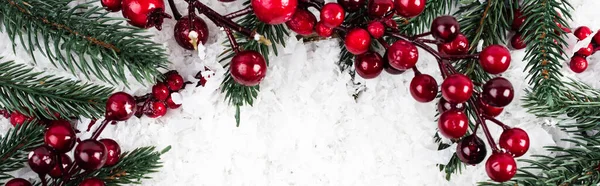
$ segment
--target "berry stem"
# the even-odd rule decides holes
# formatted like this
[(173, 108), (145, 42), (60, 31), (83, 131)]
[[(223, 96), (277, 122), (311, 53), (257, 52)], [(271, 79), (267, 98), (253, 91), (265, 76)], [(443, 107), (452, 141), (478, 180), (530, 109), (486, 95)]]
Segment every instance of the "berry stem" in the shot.
[(252, 8), (249, 6), (245, 8), (228, 14), (224, 16), (225, 18), (230, 19), (234, 19), (248, 14), (252, 13)]
[(482, 119), (482, 115), (479, 110), (479, 109), (472, 99), (468, 101), (471, 106), (475, 107), (474, 111), (476, 116), (477, 121), (476, 128), (475, 128), (473, 133), (475, 133), (478, 125), (481, 125), (484, 132), (486, 138), (489, 144), (493, 151), (498, 151), (498, 148), (493, 139), (485, 122), (486, 121)]
[(426, 39), (422, 39), (418, 38), (420, 39), (415, 39), (416, 42), (420, 42), (432, 44), (440, 44), (440, 42), (436, 40)]
[(416, 66), (412, 68), (413, 71), (415, 76), (421, 75), (421, 73)]
[(244, 28), (238, 24), (218, 13), (212, 9), (201, 2), (195, 0), (189, 2), (191, 6), (197, 9), (201, 14), (205, 14), (208, 18), (218, 26), (222, 27), (226, 27), (235, 31), (242, 34), (247, 37), (254, 38), (254, 37), (256, 33), (248, 29)]
[(437, 60), (439, 69), (440, 69), (441, 74), (444, 80), (445, 78), (446, 80), (446, 78), (448, 75), (447, 68), (443, 61), (441, 60)]
[(39, 177), (42, 183), (42, 186), (47, 186), (48, 184), (47, 180), (45, 179), (45, 175), (43, 174), (38, 174)]
[(431, 35), (431, 32), (423, 32), (425, 33), (418, 34), (411, 37), (411, 39), (415, 39)]
[(178, 10), (174, 2), (174, 0), (168, 0), (169, 5), (173, 13), (174, 19), (177, 20), (181, 19), (182, 16)]
[(488, 120), (489, 120), (503, 128), (505, 130), (511, 129), (512, 128), (506, 125), (500, 121), (496, 119), (495, 118), (484, 114), (483, 117)]
[(377, 41), (387, 50), (389, 47), (390, 46), (389, 43), (388, 43), (382, 38), (378, 38)]
[(464, 59), (479, 59), (479, 54), (471, 54), (467, 55), (442, 55), (441, 57), (444, 59), (454, 61)]
[(98, 128), (93, 132), (91, 137), (89, 138), (95, 140), (96, 140), (108, 124), (111, 121), (107, 120), (104, 120), (99, 127), (100, 128)]
[(224, 28), (225, 31), (231, 46), (232, 50), (236, 53), (240, 52), (239, 51), (239, 46), (232, 32), (229, 28)]

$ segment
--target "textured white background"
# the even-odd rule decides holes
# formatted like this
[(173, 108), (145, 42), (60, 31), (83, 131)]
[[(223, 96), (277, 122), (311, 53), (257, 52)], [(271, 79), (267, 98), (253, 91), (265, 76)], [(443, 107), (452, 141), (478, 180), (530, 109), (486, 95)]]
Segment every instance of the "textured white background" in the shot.
[[(226, 37), (214, 24), (209, 23), (211, 37), (200, 56), (194, 52), (182, 50), (172, 38), (175, 21), (167, 19), (162, 33), (150, 28), (156, 42), (163, 43), (168, 50), (171, 69), (176, 69), (189, 81), (195, 73), (207, 66), (217, 72), (204, 88), (187, 89), (183, 92), (184, 104), (181, 109), (169, 110), (167, 116), (159, 119), (137, 118), (108, 127), (100, 137), (117, 139), (123, 150), (130, 150), (142, 146), (157, 146), (161, 149), (171, 144), (172, 150), (163, 156), (164, 166), (159, 173), (151, 175), (153, 179), (144, 181), (144, 185), (385, 185), (471, 185), (478, 181), (487, 180), (483, 164), (468, 167), (461, 175), (453, 175), (451, 181), (446, 181), (435, 164), (447, 162), (455, 148), (451, 147), (444, 151), (437, 151), (431, 136), (436, 132), (435, 113), (435, 102), (424, 104), (415, 102), (407, 89), (413, 72), (392, 76), (385, 73), (373, 80), (356, 80), (366, 85), (366, 91), (355, 101), (346, 85), (350, 80), (349, 75), (340, 72), (335, 64), (340, 50), (335, 40), (323, 41), (304, 44), (291, 37), (279, 56), (270, 55), (271, 62), (267, 75), (261, 85), (261, 91), (254, 107), (242, 107), (241, 127), (235, 128), (234, 108), (225, 103), (218, 87), (224, 71), (216, 62), (216, 55), (224, 49), (220, 44)], [(517, 91), (516, 98), (499, 118), (507, 124), (525, 129), (531, 138), (531, 149), (524, 159), (533, 154), (548, 154), (541, 147), (547, 145), (567, 145), (557, 141), (566, 135), (553, 126), (554, 120), (537, 119), (522, 108), (519, 98), (523, 96), (526, 88), (523, 55), (522, 51), (512, 51), (513, 60), (510, 69), (503, 76), (510, 80)], [(587, 25), (596, 30), (600, 25), (594, 18), (599, 17), (600, 0), (571, 0), (574, 7), (572, 27)], [(19, 45), (15, 55), (12, 51), (12, 46), (6, 34), (0, 34), (0, 56), (22, 63), (32, 64), (32, 60)], [(579, 78), (596, 87), (600, 87), (596, 74), (600, 67), (597, 55), (589, 59), (590, 69), (575, 77), (566, 66), (563, 70), (566, 75)], [(442, 83), (433, 57), (420, 50), (421, 55), (418, 65), (422, 72), (432, 74)], [(77, 77), (55, 68), (38, 53), (37, 70), (77, 79)], [(231, 12), (239, 9), (241, 2), (224, 4), (213, 0), (201, 0), (219, 12)], [(149, 87), (136, 84), (132, 78), (133, 89), (116, 88), (139, 96), (150, 91)], [(11, 127), (7, 119), (0, 119), (0, 135)], [(33, 174), (28, 168), (14, 173), (18, 176), (33, 178)], [(493, 135), (497, 140), (501, 130), (491, 125)], [(78, 128), (83, 131), (88, 120), (82, 120)], [(179, 1), (178, 8), (185, 10), (185, 2)], [(81, 133), (79, 137), (88, 138), (90, 133)]]

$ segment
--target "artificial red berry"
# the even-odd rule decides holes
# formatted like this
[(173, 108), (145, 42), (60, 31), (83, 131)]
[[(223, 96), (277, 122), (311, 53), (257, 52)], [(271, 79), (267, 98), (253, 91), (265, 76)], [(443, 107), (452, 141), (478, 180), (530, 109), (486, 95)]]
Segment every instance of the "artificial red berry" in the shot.
[(98, 140), (105, 146), (107, 150), (107, 157), (104, 167), (109, 167), (117, 164), (120, 158), (121, 150), (121, 149), (118, 143), (115, 141), (111, 139), (100, 139), (102, 140)]
[(163, 83), (160, 82), (158, 83), (152, 87), (152, 93), (153, 97), (159, 100), (167, 100), (165, 99), (169, 96), (170, 92), (169, 88)]
[(450, 110), (463, 112), (465, 109), (466, 108), (465, 103), (455, 103), (449, 102), (442, 97), (439, 99), (438, 106), (438, 112), (442, 113), (447, 111)]
[(522, 13), (520, 9), (517, 9), (514, 13), (514, 18), (512, 24), (512, 29), (515, 31), (520, 31), (520, 29), (524, 23), (526, 18)]
[(424, 103), (432, 101), (437, 96), (438, 90), (438, 85), (435, 79), (431, 76), (427, 74), (418, 74), (411, 80), (410, 87), (410, 92), (413, 98), (418, 101)]
[(521, 33), (516, 33), (511, 39), (511, 44), (512, 48), (519, 50), (520, 49), (526, 48), (526, 42), (525, 44), (524, 39)]
[(594, 51), (594, 48), (592, 44), (591, 43), (586, 47), (584, 47), (580, 49), (576, 52), (576, 54), (582, 56), (582, 57), (586, 57), (592, 55)]
[(587, 62), (586, 58), (579, 56), (573, 56), (570, 61), (569, 66), (572, 71), (576, 73), (580, 73), (586, 70), (588, 66), (588, 62)]
[(488, 116), (495, 117), (501, 114), (503, 110), (503, 107), (495, 107), (490, 105), (483, 101), (484, 100), (479, 99), (478, 104), (480, 111), (484, 114)]
[(401, 74), (405, 72), (405, 70), (399, 70), (392, 67), (391, 66), (388, 59), (387, 52), (386, 52), (383, 57), (383, 65), (384, 69), (388, 74), (395, 75)]
[(394, 3), (393, 0), (369, 0), (368, 11), (368, 15), (373, 18), (380, 18), (387, 14), (387, 12), (388, 12), (392, 11), (394, 7)]
[(147, 105), (146, 104), (147, 108), (144, 109), (144, 114), (149, 117), (152, 118), (158, 118), (164, 116), (167, 112), (167, 108), (166, 104), (162, 101), (154, 101)]
[(74, 151), (74, 159), (78, 166), (88, 171), (100, 169), (106, 162), (107, 158), (107, 150), (103, 143), (93, 139), (90, 139), (79, 142)]
[(395, 6), (397, 14), (403, 17), (407, 18), (411, 18), (415, 17), (423, 12), (425, 8), (426, 2), (426, 0), (395, 0)]
[(122, 121), (129, 119), (134, 113), (136, 109), (136, 103), (134, 98), (130, 95), (124, 92), (118, 92), (111, 95), (108, 99), (106, 106), (106, 111), (105, 116), (107, 120)]
[(333, 28), (332, 28), (325, 26), (323, 22), (321, 21), (319, 21), (315, 26), (315, 31), (317, 34), (318, 35), (322, 37), (330, 37), (333, 33)]
[(516, 163), (514, 159), (510, 154), (506, 153), (493, 153), (488, 159), (486, 163), (486, 171), (489, 178), (497, 182), (504, 182), (509, 180), (513, 178), (516, 173), (517, 169)]
[(376, 39), (381, 38), (384, 34), (385, 30), (385, 26), (381, 22), (377, 21), (374, 21), (370, 23), (369, 24), (367, 27), (368, 32)]
[(10, 115), (10, 122), (13, 126), (20, 125), (28, 121), (34, 120), (32, 119), (34, 118), (25, 115), (17, 111), (13, 111)]
[(583, 40), (592, 34), (592, 32), (590, 28), (586, 26), (582, 26), (575, 29), (574, 34), (579, 40)]
[(527, 132), (519, 128), (512, 128), (503, 131), (499, 139), (499, 145), (510, 153), (515, 157), (519, 157), (523, 155), (528, 151), (530, 144), (529, 138)]
[[(167, 98), (166, 103), (168, 108), (171, 109), (175, 109), (179, 108), (182, 104), (181, 103), (181, 95), (178, 93), (173, 93)], [(175, 101), (172, 99), (176, 99)]]
[(79, 186), (105, 186), (105, 182), (97, 178), (88, 178), (84, 179), (80, 184), (79, 182)]
[(58, 161), (56, 163), (54, 167), (48, 174), (50, 177), (55, 178), (61, 178), (63, 175), (63, 169), (66, 173), (68, 167), (72, 162), (71, 158), (67, 155), (65, 154), (61, 154), (60, 157), (61, 159), (60, 164), (62, 164), (62, 169), (61, 169), (59, 164)]
[(68, 121), (62, 120), (56, 120), (51, 122), (46, 131), (44, 136), (44, 140), (45, 144), (53, 148), (59, 153), (65, 153), (71, 150), (74, 146), (76, 141), (76, 137), (75, 132), (73, 128)]
[(571, 33), (571, 30), (568, 28), (561, 25), (563, 24), (561, 24), (557, 21), (556, 20), (554, 21), (557, 26), (558, 27), (562, 30), (557, 30), (553, 31), (555, 32), (555, 34), (559, 35), (563, 33), (561, 32), (567, 33)]
[(345, 46), (347, 50), (351, 53), (355, 55), (359, 55), (368, 51), (371, 42), (371, 38), (368, 32), (365, 30), (361, 28), (356, 28), (351, 30), (347, 33), (347, 34), (345, 38)]
[(251, 0), (251, 5), (254, 12), (258, 19), (262, 22), (273, 25), (281, 24), (286, 22), (290, 20), (295, 12), (297, 8), (298, 4), (298, 0)]
[(450, 42), (456, 38), (460, 32), (460, 26), (457, 20), (452, 16), (440, 16), (436, 18), (435, 18), (432, 23), (431, 30), (432, 36), (443, 43), (447, 43)]
[(597, 45), (600, 45), (600, 32), (597, 32), (594, 36), (592, 42), (593, 42)]
[(369, 52), (364, 53), (356, 56), (354, 66), (355, 64), (356, 73), (360, 76), (366, 79), (371, 79), (376, 77), (382, 72), (383, 68), (383, 63), (382, 58), (378, 53), (369, 51)]
[(48, 173), (52, 170), (56, 163), (56, 155), (52, 148), (48, 146), (44, 145), (41, 145), (30, 152), (28, 156), (28, 164), (31, 169), (35, 172), (39, 174), (44, 175)]
[(343, 7), (345, 11), (349, 12), (353, 12), (357, 11), (364, 5), (365, 1), (366, 0), (337, 0), (338, 4), (339, 4)]
[(245, 50), (237, 53), (232, 59), (230, 65), (230, 71), (231, 75), (236, 82), (242, 85), (247, 86), (257, 86), (266, 75), (267, 69), (267, 65), (263, 56), (259, 53), (255, 51), (251, 50)]
[(24, 179), (20, 178), (16, 178), (12, 179), (7, 182), (6, 182), (5, 186), (32, 186), (32, 184), (28, 181)]
[(483, 101), (491, 106), (498, 107), (503, 107), (509, 104), (513, 100), (514, 96), (514, 90), (512, 84), (506, 79), (502, 77), (497, 77), (490, 80), (483, 85), (483, 91), (481, 92)]
[(441, 114), (439, 119), (438, 120), (438, 128), (441, 134), (446, 137), (452, 139), (459, 138), (465, 135), (468, 129), (468, 119), (465, 113), (457, 111), (450, 110)]
[(419, 54), (417, 48), (412, 44), (403, 40), (398, 40), (389, 47), (387, 51), (389, 64), (392, 67), (399, 70), (406, 70), (414, 67), (417, 63)]
[(470, 98), (473, 93), (473, 84), (471, 80), (466, 76), (462, 74), (454, 74), (447, 77), (442, 83), (441, 88), (443, 98), (450, 102), (455, 103), (464, 103)]
[(458, 34), (456, 38), (450, 42), (448, 43), (439, 44), (438, 47), (439, 51), (450, 55), (460, 55), (467, 54), (469, 49), (469, 42), (467, 38), (462, 34)]
[[(165, 82), (169, 89), (169, 90), (174, 91), (178, 91), (182, 88), (183, 88), (185, 82), (184, 81), (182, 76), (175, 72), (171, 72), (173, 73), (167, 73), (166, 76)], [(162, 100), (164, 100), (163, 98)]]
[(299, 34), (300, 35), (306, 36), (312, 34), (313, 31), (317, 21), (315, 15), (308, 11), (309, 10), (301, 9), (297, 9), (293, 16), (290, 20), (285, 23), (288, 28), (293, 31)]
[(324, 25), (328, 27), (333, 28), (340, 26), (343, 22), (344, 21), (345, 13), (344, 9), (339, 4), (335, 3), (326, 3), (322, 8), (320, 14), (320, 19), (323, 23)]
[(506, 71), (510, 65), (511, 57), (510, 53), (506, 47), (499, 45), (491, 45), (484, 48), (479, 55), (479, 62), (485, 72), (492, 74), (498, 74)]
[(159, 30), (161, 30), (164, 17), (165, 18), (171, 18), (171, 16), (165, 13), (165, 6), (163, 0), (123, 0), (121, 5), (123, 17), (128, 19), (128, 23), (134, 26), (141, 28), (146, 28), (155, 27)]
[(472, 134), (464, 138), (457, 142), (456, 153), (459, 159), (463, 162), (470, 165), (475, 165), (481, 163), (485, 158), (487, 151), (483, 140), (476, 136), (477, 135)]
[[(198, 43), (206, 44), (209, 36), (209, 31), (207, 25), (204, 20), (199, 17), (195, 15), (189, 15), (183, 17), (178, 20), (174, 27), (174, 37), (176, 41), (179, 45), (185, 49), (190, 50), (196, 50)], [(193, 41), (192, 37), (196, 37), (196, 43), (191, 42)], [(190, 33), (194, 31), (196, 35), (195, 36)]]
[(101, 4), (107, 11), (112, 12), (116, 12), (121, 10), (121, 0), (101, 0)]

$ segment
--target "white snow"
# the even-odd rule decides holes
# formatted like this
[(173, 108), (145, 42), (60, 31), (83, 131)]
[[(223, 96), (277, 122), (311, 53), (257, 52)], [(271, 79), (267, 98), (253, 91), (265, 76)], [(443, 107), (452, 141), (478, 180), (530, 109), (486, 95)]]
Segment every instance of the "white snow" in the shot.
[[(192, 76), (208, 67), (211, 77), (204, 88), (187, 89), (181, 92), (182, 108), (168, 111), (167, 116), (157, 119), (144, 117), (108, 126), (100, 138), (112, 138), (119, 142), (124, 151), (143, 146), (156, 146), (161, 149), (171, 144), (172, 149), (163, 156), (164, 167), (149, 180), (144, 180), (143, 185), (392, 185), (470, 185), (487, 179), (483, 163), (477, 166), (470, 166), (459, 175), (453, 175), (451, 182), (446, 180), (435, 164), (447, 162), (455, 148), (439, 151), (432, 138), (436, 131), (435, 112), (435, 101), (425, 104), (414, 101), (407, 88), (414, 73), (408, 72), (394, 77), (384, 72), (374, 80), (356, 80), (367, 87), (356, 101), (347, 86), (351, 79), (347, 73), (340, 72), (335, 64), (340, 49), (336, 40), (327, 40), (305, 44), (290, 37), (287, 41), (287, 47), (280, 47), (280, 56), (270, 55), (270, 66), (265, 79), (261, 84), (261, 91), (253, 106), (241, 108), (241, 127), (235, 127), (234, 108), (225, 102), (219, 88), (225, 69), (217, 61), (217, 55), (226, 48), (220, 45), (226, 38), (223, 31), (203, 17), (208, 23), (211, 33), (207, 45), (199, 45), (200, 51), (187, 51), (178, 46), (173, 37), (174, 20), (166, 20), (162, 31), (150, 29), (156, 42), (163, 43), (168, 50), (171, 69), (178, 70), (186, 80), (196, 81)], [(552, 125), (557, 122), (549, 119), (537, 119), (521, 107), (521, 97), (525, 95), (523, 90), (528, 87), (524, 70), (526, 62), (522, 61), (524, 50), (512, 51), (512, 63), (510, 68), (503, 76), (510, 80), (517, 91), (515, 100), (507, 107), (499, 119), (509, 125), (525, 129), (530, 134), (531, 148), (524, 158), (534, 154), (548, 154), (541, 146), (556, 145), (558, 140), (568, 136)], [(572, 27), (586, 25), (595, 29), (600, 28), (600, 22), (593, 20), (599, 16), (600, 1), (570, 0), (574, 7)], [(33, 65), (33, 61), (19, 45), (15, 55), (7, 34), (0, 34), (0, 53), (5, 59)], [(578, 78), (600, 89), (597, 73), (600, 69), (598, 54), (589, 58), (590, 66), (583, 74), (575, 75), (565, 65), (563, 72), (569, 76)], [(431, 55), (420, 49), (421, 57), (417, 65), (422, 72), (431, 74), (441, 83), (437, 66)], [(77, 77), (54, 67), (38, 52), (36, 70), (76, 79)], [(217, 11), (223, 13), (238, 10), (242, 1), (224, 4), (214, 0), (202, 0)], [(150, 86), (143, 86), (130, 77), (132, 86), (127, 92), (140, 96), (151, 91)], [(35, 179), (35, 174), (24, 168), (13, 175)], [(12, 127), (3, 117), (0, 121), (0, 135)], [(495, 139), (499, 137), (501, 129), (490, 123), (491, 131)], [(78, 129), (84, 131), (89, 119), (81, 120)], [(185, 1), (177, 1), (180, 10), (186, 10)], [(83, 132), (78, 137), (87, 138), (92, 134)], [(559, 141), (558, 145), (569, 145)], [(122, 16), (119, 12), (112, 16)], [(91, 82), (103, 84), (96, 80)]]

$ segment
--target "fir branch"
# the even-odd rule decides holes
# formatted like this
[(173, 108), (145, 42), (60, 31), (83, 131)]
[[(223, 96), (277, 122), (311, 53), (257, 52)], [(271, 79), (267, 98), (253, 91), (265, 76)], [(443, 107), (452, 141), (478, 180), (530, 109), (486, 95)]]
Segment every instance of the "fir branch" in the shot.
[(55, 77), (50, 75), (45, 75), (41, 72), (32, 72), (33, 69), (21, 64), (16, 64), (10, 61), (8, 62), (0, 63), (0, 106), (7, 110), (16, 110), (26, 115), (35, 116), (38, 118), (55, 118), (54, 113), (59, 113), (62, 117), (77, 116), (81, 116), (89, 118), (97, 118), (102, 117), (105, 102), (108, 96), (114, 89), (97, 85), (82, 83), (64, 78)]
[(2, 21), (10, 38), (14, 43), (18, 39), (25, 49), (33, 56), (34, 51), (38, 49), (57, 67), (59, 66), (77, 75), (80, 70), (88, 80), (92, 74), (101, 80), (111, 83), (127, 83), (126, 71), (130, 72), (138, 82), (154, 82), (156, 77), (160, 76), (159, 68), (165, 68), (167, 61), (164, 48), (159, 44), (150, 41), (149, 35), (142, 35), (143, 30), (123, 25), (123, 19), (109, 17), (103, 8), (92, 5), (93, 2), (84, 3), (69, 7), (70, 0), (3, 0), (0, 4), (0, 12), (2, 12)]
[(413, 35), (424, 32), (429, 31), (431, 26), (431, 22), (437, 17), (449, 13), (451, 10), (452, 6), (456, 4), (456, 1), (444, 0), (429, 0), (426, 2), (426, 6), (423, 12), (419, 15), (413, 18), (408, 20), (402, 19), (397, 20), (399, 27), (400, 32), (409, 35)]
[(43, 143), (43, 137), (45, 126), (37, 123), (37, 121), (29, 121), (17, 126), (13, 129), (10, 129), (4, 136), (0, 136), (0, 185), (3, 185), (2, 181), (13, 177), (7, 173), (9, 173), (20, 169), (24, 167), (27, 160), (27, 155), (31, 149), (35, 148)]

